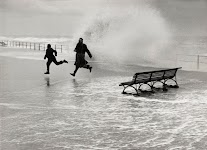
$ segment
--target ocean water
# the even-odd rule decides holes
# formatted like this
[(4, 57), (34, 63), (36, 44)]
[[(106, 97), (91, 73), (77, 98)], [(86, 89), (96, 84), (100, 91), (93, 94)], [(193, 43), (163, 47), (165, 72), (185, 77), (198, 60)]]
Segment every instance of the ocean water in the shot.
[[(131, 80), (133, 73), (150, 70), (154, 70), (157, 68), (137, 65), (105, 62), (89, 62), (93, 67), (92, 74), (87, 70), (79, 70), (77, 77), (73, 78), (68, 74), (74, 70), (73, 61), (66, 65), (59, 66), (51, 65), (51, 75), (43, 75), (46, 68), (45, 62), (42, 58), (44, 52), (26, 50), (24, 49), (1, 48), (0, 55), (0, 93), (0, 149), (5, 150), (53, 150), (76, 150), (85, 149), (89, 150), (104, 149), (122, 149), (171, 150), (185, 149), (194, 150), (204, 150), (207, 146), (207, 105), (206, 98), (207, 94), (206, 73), (186, 71), (182, 70), (178, 71), (177, 77), (180, 88), (178, 89), (169, 88), (167, 92), (157, 89), (154, 94), (149, 92), (141, 93), (141, 96), (125, 95), (121, 94), (123, 88), (118, 86), (120, 82)], [(64, 58), (68, 55), (59, 56), (58, 59)], [(201, 42), (205, 47), (205, 42)], [(202, 46), (201, 50), (205, 53)], [(161, 87), (158, 83), (156, 86)], [(135, 92), (131, 89), (130, 92)], [(147, 89), (147, 87), (142, 88)]]

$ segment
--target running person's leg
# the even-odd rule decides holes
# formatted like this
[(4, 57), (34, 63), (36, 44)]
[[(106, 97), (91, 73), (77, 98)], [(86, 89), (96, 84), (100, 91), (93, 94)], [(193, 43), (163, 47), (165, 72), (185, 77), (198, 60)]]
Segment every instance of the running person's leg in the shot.
[(92, 67), (89, 65), (84, 65), (83, 68), (91, 70), (89, 71), (91, 72), (92, 71)]
[(76, 67), (74, 71), (74, 73), (69, 73), (73, 76), (75, 76), (76, 72), (78, 71), (79, 67), (77, 64)]
[(82, 59), (82, 65), (83, 63), (82, 67), (86, 69), (89, 69), (91, 73), (92, 68), (89, 64), (88, 66), (88, 63), (85, 59), (85, 55), (83, 55), (81, 61)]
[(69, 73), (73, 76), (75, 76), (77, 72), (80, 67), (81, 61), (80, 60), (80, 56), (81, 58), (80, 54), (76, 53), (76, 57), (75, 64), (74, 62), (75, 68), (74, 73)]
[(75, 73), (69, 73), (73, 76), (75, 76), (79, 68), (85, 68), (90, 70), (91, 73), (92, 67), (89, 65), (86, 64), (89, 63), (85, 60), (85, 56), (86, 55), (77, 53), (76, 56), (76, 60), (74, 65), (76, 66), (74, 72)]
[(69, 63), (65, 60), (61, 61), (58, 62), (54, 56), (53, 61), (56, 65), (64, 64), (62, 63)]
[(47, 63), (46, 64), (47, 68), (47, 72), (45, 72), (45, 74), (49, 74), (50, 73), (49, 69), (50, 71), (50, 64), (52, 63), (52, 59), (48, 59)]

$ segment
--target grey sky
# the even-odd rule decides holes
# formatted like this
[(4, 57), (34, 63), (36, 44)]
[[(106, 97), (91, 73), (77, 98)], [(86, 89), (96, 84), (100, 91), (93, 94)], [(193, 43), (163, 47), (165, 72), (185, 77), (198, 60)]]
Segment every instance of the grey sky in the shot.
[(98, 3), (93, 0), (89, 0), (86, 6), (86, 3), (79, 0), (21, 0), (1, 0), (0, 9), (1, 14), (0, 15), (1, 19), (0, 30), (0, 34), (5, 35), (20, 35), (33, 36), (31, 35), (40, 36), (49, 35), (60, 36), (64, 36), (72, 34), (77, 30), (77, 26), (82, 18), (83, 14), (90, 12), (90, 10), (95, 8)]
[(70, 36), (78, 30), (79, 25), (85, 14), (94, 13), (96, 9), (103, 7), (113, 6), (118, 7), (123, 7), (130, 4), (135, 5), (137, 1), (142, 1), (149, 4), (153, 7), (160, 11), (161, 14), (167, 22), (175, 31), (176, 34), (185, 35), (207, 35), (207, 0), (83, 0), (17, 0), (0, 0), (0, 17), (1, 21), (0, 26), (0, 35), (6, 35), (10, 36), (14, 35), (19, 36), (42, 36), (46, 35), (53, 36)]
[(176, 28), (177, 34), (194, 35), (207, 35), (207, 0), (155, 0), (153, 3), (154, 7), (155, 6), (159, 9), (162, 14), (162, 16), (166, 19), (168, 23), (172, 25)]

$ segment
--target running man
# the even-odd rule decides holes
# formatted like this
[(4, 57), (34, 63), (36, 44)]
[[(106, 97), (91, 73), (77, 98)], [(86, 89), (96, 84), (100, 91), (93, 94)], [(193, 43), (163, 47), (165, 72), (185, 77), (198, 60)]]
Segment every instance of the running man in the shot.
[(78, 71), (79, 68), (84, 68), (89, 69), (90, 73), (92, 71), (92, 67), (90, 65), (86, 65), (89, 63), (85, 60), (85, 52), (90, 56), (88, 57), (92, 58), (92, 56), (90, 52), (87, 47), (87, 45), (83, 43), (83, 39), (81, 38), (80, 38), (78, 43), (77, 43), (76, 47), (74, 51), (76, 52), (76, 58), (75, 63), (74, 65), (76, 66), (74, 72), (75, 73), (69, 73), (73, 76), (75, 76), (77, 71)]
[[(59, 65), (65, 63), (69, 63), (65, 60), (57, 62), (56, 57), (55, 56), (57, 56), (57, 51), (53, 49), (52, 49), (50, 44), (47, 45), (46, 53), (44, 57), (44, 59), (48, 58), (48, 60), (46, 64), (47, 66), (47, 72), (44, 73), (46, 74), (50, 74), (49, 68), (50, 70), (50, 65), (53, 61), (56, 65)], [(55, 53), (55, 55), (54, 57), (53, 53)]]

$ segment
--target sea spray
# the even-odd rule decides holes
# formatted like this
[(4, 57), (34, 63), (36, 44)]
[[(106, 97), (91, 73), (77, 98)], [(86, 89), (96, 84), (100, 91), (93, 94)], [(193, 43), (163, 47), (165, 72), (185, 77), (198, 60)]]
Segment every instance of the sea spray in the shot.
[(166, 47), (171, 39), (171, 31), (168, 26), (166, 22), (159, 12), (154, 8), (147, 4), (138, 2), (134, 5), (127, 5), (123, 7), (115, 7), (111, 6), (103, 7), (98, 11), (93, 13), (95, 16), (88, 16), (87, 22), (85, 18), (78, 33), (74, 37), (76, 43), (79, 37), (83, 37), (86, 43), (94, 54), (96, 60), (101, 61), (117, 62), (128, 63), (134, 63), (142, 65), (157, 65), (164, 64), (160, 60), (164, 59), (174, 53), (172, 51), (168, 51)]

